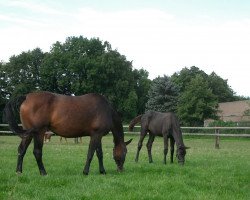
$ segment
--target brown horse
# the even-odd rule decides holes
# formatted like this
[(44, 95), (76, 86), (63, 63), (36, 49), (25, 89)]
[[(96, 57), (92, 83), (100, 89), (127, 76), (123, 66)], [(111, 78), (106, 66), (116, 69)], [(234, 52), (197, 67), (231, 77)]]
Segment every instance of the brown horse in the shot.
[(151, 111), (138, 116), (131, 121), (129, 127), (129, 131), (132, 131), (136, 123), (140, 123), (141, 125), (140, 138), (138, 143), (138, 147), (136, 156), (135, 161), (138, 162), (139, 155), (140, 149), (141, 151), (143, 141), (148, 131), (149, 134), (149, 138), (147, 143), (147, 147), (149, 159), (150, 164), (152, 161), (153, 163), (151, 151), (153, 142), (154, 142), (155, 136), (160, 136), (164, 138), (164, 164), (166, 164), (166, 158), (168, 151), (168, 138), (170, 138), (171, 152), (171, 163), (173, 163), (174, 145), (176, 141), (177, 148), (177, 152), (178, 162), (183, 165), (185, 161), (185, 157), (187, 146), (186, 148), (183, 142), (182, 134), (178, 120), (174, 113), (163, 113)]
[[(127, 151), (126, 145), (132, 141), (124, 142), (124, 134), (121, 120), (117, 113), (108, 102), (105, 97), (98, 94), (88, 94), (81, 96), (68, 96), (47, 92), (39, 92), (35, 93), (30, 93), (6, 104), (4, 111), (5, 117), (9, 124), (11, 130), (19, 135), (22, 139), (18, 149), (17, 173), (22, 173), (22, 165), (24, 156), (28, 147), (33, 137), (34, 141), (34, 149), (33, 153), (36, 159), (41, 176), (47, 174), (42, 161), (42, 153), (44, 133), (49, 130), (50, 130), (60, 136), (70, 138), (85, 136), (90, 136), (90, 142), (85, 166), (82, 172), (87, 175), (89, 172), (90, 165), (94, 152), (96, 151), (99, 163), (99, 170), (101, 174), (106, 174), (103, 164), (103, 155), (101, 139), (105, 135), (111, 131), (113, 135), (114, 141), (113, 157), (116, 163), (118, 171), (122, 171)], [(13, 110), (17, 101), (20, 106), (20, 117), (23, 127), (24, 128), (19, 127), (14, 118), (14, 114)]]

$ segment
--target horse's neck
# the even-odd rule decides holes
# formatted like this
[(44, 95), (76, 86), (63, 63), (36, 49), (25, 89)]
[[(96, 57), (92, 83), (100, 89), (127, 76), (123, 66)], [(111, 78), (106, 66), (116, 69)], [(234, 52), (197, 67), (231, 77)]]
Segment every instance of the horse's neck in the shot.
[(182, 134), (181, 130), (178, 130), (174, 132), (173, 135), (175, 142), (178, 147), (184, 147), (185, 146), (183, 140)]
[(115, 146), (120, 144), (120, 143), (124, 142), (124, 136), (123, 127), (121, 124), (120, 126), (116, 126), (112, 131), (114, 142)]
[(115, 146), (119, 145), (120, 143), (124, 142), (124, 136), (123, 132), (113, 132), (113, 137)]
[(113, 115), (113, 127), (112, 132), (114, 140), (114, 142), (115, 146), (121, 144), (119, 143), (124, 142), (124, 135), (123, 126), (121, 121), (120, 118), (116, 112), (114, 112)]

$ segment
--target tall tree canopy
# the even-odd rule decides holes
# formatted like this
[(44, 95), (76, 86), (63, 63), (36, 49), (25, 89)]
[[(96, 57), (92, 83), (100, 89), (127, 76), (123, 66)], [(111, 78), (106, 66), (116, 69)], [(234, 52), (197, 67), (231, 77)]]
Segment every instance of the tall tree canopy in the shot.
[(171, 80), (179, 86), (180, 90), (181, 93), (186, 90), (186, 86), (192, 81), (192, 79), (199, 75), (205, 79), (207, 81), (208, 87), (212, 89), (212, 93), (217, 97), (219, 103), (220, 102), (226, 102), (233, 101), (241, 99), (239, 96), (238, 98), (228, 84), (227, 81), (218, 76), (215, 72), (213, 72), (209, 75), (205, 73), (205, 72), (194, 66), (193, 66), (189, 69), (185, 67), (179, 72), (174, 73), (171, 77)]
[[(5, 90), (12, 97), (38, 90), (44, 90), (69, 95), (80, 95), (93, 92), (105, 95), (114, 105), (124, 119), (129, 120), (136, 115), (139, 109), (143, 109), (147, 98), (143, 98), (138, 101), (138, 95), (145, 97), (147, 93), (147, 79), (148, 73), (144, 71), (133, 71), (132, 62), (126, 60), (126, 57), (115, 50), (112, 50), (111, 46), (107, 41), (103, 42), (96, 38), (88, 39), (81, 36), (79, 37), (68, 37), (64, 43), (57, 42), (52, 45), (50, 52), (44, 54), (39, 48), (32, 51), (24, 52), (19, 55), (11, 57), (9, 62), (2, 66), (4, 75), (0, 76), (6, 81), (6, 86)], [(143, 86), (139, 89), (138, 83)]]

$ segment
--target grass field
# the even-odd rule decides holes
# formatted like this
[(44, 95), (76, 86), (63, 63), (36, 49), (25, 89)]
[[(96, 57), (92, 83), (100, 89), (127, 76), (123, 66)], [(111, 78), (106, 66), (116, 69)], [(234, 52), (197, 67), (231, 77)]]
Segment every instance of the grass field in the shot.
[(83, 138), (83, 143), (74, 144), (73, 139), (68, 139), (68, 145), (63, 141), (60, 145), (59, 137), (53, 136), (51, 142), (45, 144), (43, 158), (48, 175), (44, 177), (39, 175), (38, 168), (34, 157), (32, 153), (33, 147), (33, 143), (29, 148), (24, 160), (23, 175), (16, 175), (15, 170), (17, 158), (17, 150), (20, 140), (17, 136), (0, 136), (0, 199), (16, 199), (20, 200), (37, 199), (47, 199), (51, 200), (56, 199), (99, 199), (103, 200), (122, 199), (132, 199), (136, 200), (143, 199), (210, 199), (233, 199), (250, 199), (250, 139), (221, 139), (220, 150), (214, 148), (214, 138), (194, 138), (188, 137), (184, 138), (186, 146), (192, 147), (187, 151), (186, 162), (184, 168), (178, 165), (175, 158), (174, 164), (163, 165), (163, 142), (162, 138), (156, 138), (153, 147), (153, 155), (154, 163), (150, 164), (148, 162), (146, 147), (146, 139), (140, 155), (139, 162), (135, 164), (134, 160), (139, 136), (134, 136), (126, 135), (126, 140), (132, 137), (135, 138), (128, 147), (128, 152), (125, 164), (125, 171), (122, 173), (117, 173), (115, 163), (112, 157), (113, 141), (112, 135), (107, 135), (103, 139), (104, 165), (108, 175), (99, 175), (97, 156), (94, 156), (88, 176), (84, 176), (82, 172), (86, 157), (89, 138)]

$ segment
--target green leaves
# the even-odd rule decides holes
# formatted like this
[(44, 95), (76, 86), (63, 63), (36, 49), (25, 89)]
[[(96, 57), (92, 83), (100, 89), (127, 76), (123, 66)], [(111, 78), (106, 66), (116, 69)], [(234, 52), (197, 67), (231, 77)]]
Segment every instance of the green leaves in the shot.
[(199, 126), (203, 125), (204, 119), (211, 118), (215, 118), (216, 116), (218, 104), (216, 96), (212, 93), (212, 91), (209, 87), (208, 83), (202, 76), (198, 74), (192, 79), (191, 80), (186, 87), (184, 92), (182, 92), (180, 96), (179, 101), (177, 108), (177, 113), (183, 123), (188, 126)]
[[(137, 82), (143, 83), (148, 81), (148, 73), (134, 73), (132, 67), (132, 62), (126, 60), (126, 57), (115, 50), (112, 50), (111, 46), (107, 41), (103, 42), (97, 38), (88, 39), (81, 36), (79, 37), (68, 37), (64, 43), (57, 42), (52, 45), (50, 52), (44, 53), (39, 49), (35, 49), (10, 58), (10, 62), (5, 64), (1, 64), (1, 78), (3, 89), (7, 94), (4, 95), (4, 100), (11, 96), (16, 96), (38, 90), (43, 90), (70, 95), (80, 95), (88, 93), (101, 93), (107, 97), (122, 115), (124, 119), (128, 121), (138, 113), (138, 95), (145, 97), (147, 93), (147, 89), (143, 89), (139, 90), (137, 86)], [(144, 109), (146, 98), (140, 99), (140, 109)]]
[(146, 109), (148, 110), (152, 110), (156, 111), (163, 112), (175, 111), (177, 103), (177, 99), (179, 92), (179, 91), (176, 85), (171, 81), (169, 77), (165, 76), (163, 77), (158, 77), (154, 79), (149, 90), (148, 95), (148, 101), (146, 104)]

